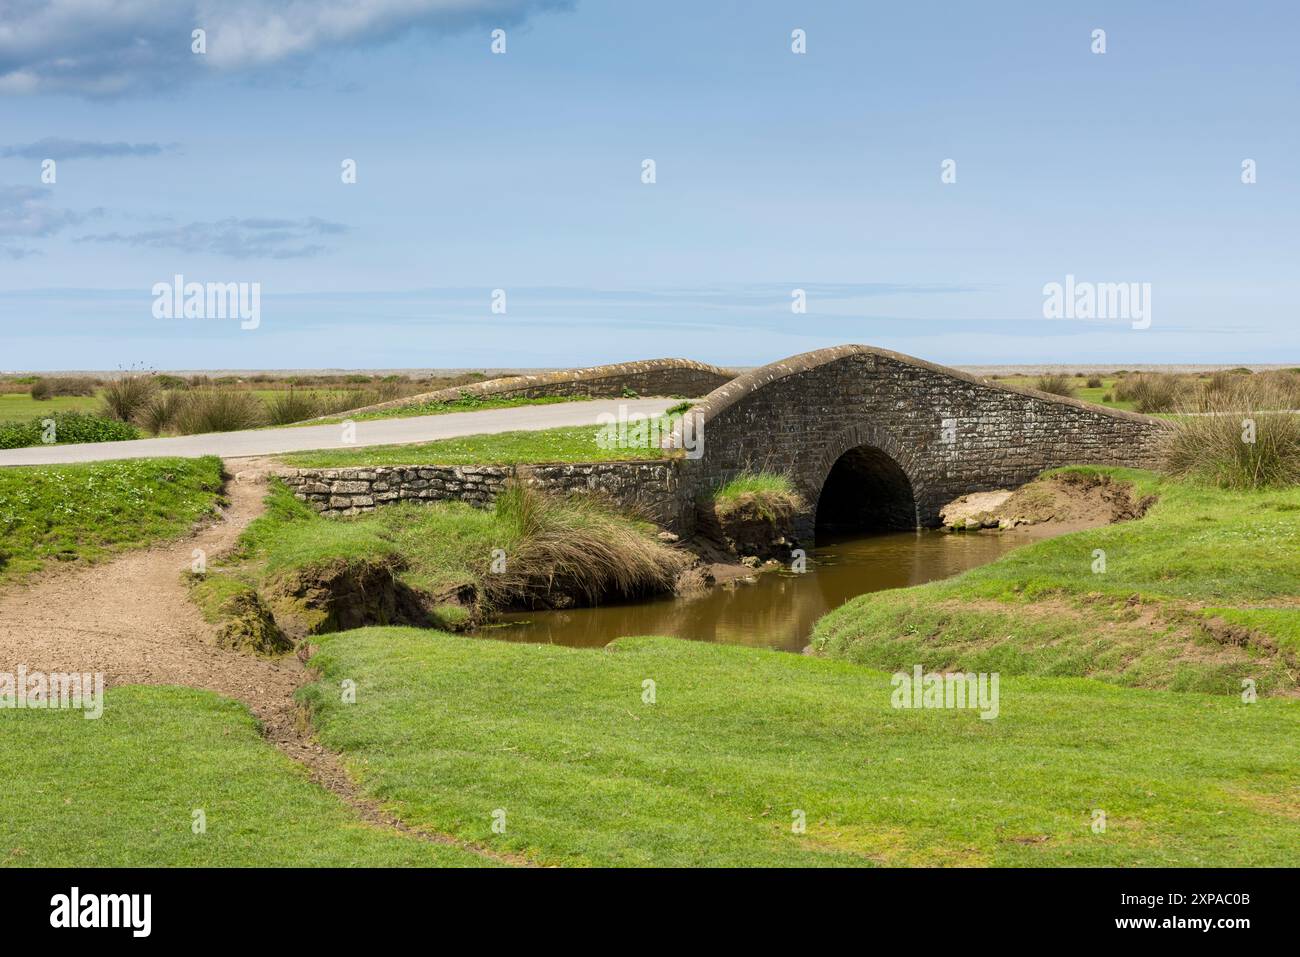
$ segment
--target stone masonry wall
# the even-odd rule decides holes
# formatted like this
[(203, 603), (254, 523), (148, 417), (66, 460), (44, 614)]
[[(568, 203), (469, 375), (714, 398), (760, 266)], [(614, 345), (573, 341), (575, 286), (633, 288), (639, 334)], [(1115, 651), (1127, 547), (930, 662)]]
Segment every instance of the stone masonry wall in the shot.
[[(1044, 469), (1067, 464), (1101, 464), (1153, 468), (1159, 461), (1161, 440), (1170, 427), (1161, 420), (989, 382), (954, 370), (883, 350), (862, 346), (843, 346), (812, 352), (748, 372), (712, 393), (694, 410), (703, 436), (703, 457), (685, 463), (687, 481), (698, 498), (746, 468), (789, 473), (814, 511), (829, 471), (844, 453), (861, 445), (879, 449), (901, 467), (911, 483), (918, 526), (937, 524), (939, 507), (964, 493), (1021, 485)], [(810, 531), (811, 510), (800, 530)]]
[(377, 506), (402, 501), (460, 501), (480, 508), (492, 504), (506, 482), (512, 478), (552, 494), (597, 494), (622, 510), (632, 512), (673, 531), (679, 530), (692, 502), (681, 479), (679, 460), (662, 460), (504, 466), (458, 466), (426, 465), (282, 470), (276, 474), (294, 491), (296, 497), (326, 516), (349, 516), (372, 512)]
[(505, 398), (538, 398), (556, 396), (619, 397), (629, 390), (641, 396), (681, 396), (691, 398), (704, 396), (734, 377), (733, 373), (707, 364), (684, 359), (656, 359), (577, 369), (500, 378), (389, 401), (354, 410), (350, 414), (457, 400), (463, 396)]

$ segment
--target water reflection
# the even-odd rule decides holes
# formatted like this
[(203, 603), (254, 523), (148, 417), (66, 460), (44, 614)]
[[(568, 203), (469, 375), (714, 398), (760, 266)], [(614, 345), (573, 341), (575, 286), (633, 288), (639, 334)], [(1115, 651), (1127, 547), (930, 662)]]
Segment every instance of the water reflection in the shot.
[(827, 612), (862, 593), (913, 585), (948, 577), (994, 560), (1011, 549), (1041, 536), (1028, 532), (989, 534), (953, 534), (935, 530), (830, 538), (809, 553), (808, 571), (799, 575), (784, 569), (728, 584), (689, 598), (667, 597), (633, 603), (563, 611), (512, 614), (505, 617), (502, 624), (480, 631), (483, 636), (505, 640), (548, 643), (579, 647), (598, 647), (626, 635), (667, 635), (687, 639), (798, 651), (806, 645), (814, 623)]

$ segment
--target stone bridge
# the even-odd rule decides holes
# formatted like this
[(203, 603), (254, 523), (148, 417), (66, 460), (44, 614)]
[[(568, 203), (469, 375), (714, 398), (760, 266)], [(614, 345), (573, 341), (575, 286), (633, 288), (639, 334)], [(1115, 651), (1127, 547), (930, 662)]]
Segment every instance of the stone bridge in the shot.
[[(809, 507), (796, 524), (796, 533), (810, 541), (816, 527), (909, 528), (938, 525), (940, 507), (963, 493), (1021, 485), (1046, 468), (1070, 464), (1100, 464), (1150, 468), (1159, 462), (1161, 441), (1171, 426), (1162, 420), (994, 382), (894, 352), (858, 345), (845, 345), (806, 353), (747, 372), (711, 392), (692, 412), (702, 439), (703, 456), (683, 463), (683, 499), (707, 503), (710, 491), (746, 469), (783, 472), (791, 476)], [(681, 445), (681, 424), (670, 441)]]

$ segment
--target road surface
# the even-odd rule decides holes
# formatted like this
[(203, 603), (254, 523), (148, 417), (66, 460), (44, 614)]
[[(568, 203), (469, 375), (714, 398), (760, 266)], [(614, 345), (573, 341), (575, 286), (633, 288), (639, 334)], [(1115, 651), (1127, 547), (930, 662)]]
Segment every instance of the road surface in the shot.
[(617, 399), (581, 401), (415, 417), (365, 420), (354, 423), (355, 441), (345, 441), (342, 424), (263, 429), (127, 441), (41, 446), (0, 451), (0, 466), (59, 464), (129, 458), (196, 457), (207, 455), (234, 458), (313, 450), (354, 448), (364, 446), (417, 443), (480, 434), (540, 430), (566, 426), (597, 425), (601, 413), (658, 414), (677, 404), (675, 399)]

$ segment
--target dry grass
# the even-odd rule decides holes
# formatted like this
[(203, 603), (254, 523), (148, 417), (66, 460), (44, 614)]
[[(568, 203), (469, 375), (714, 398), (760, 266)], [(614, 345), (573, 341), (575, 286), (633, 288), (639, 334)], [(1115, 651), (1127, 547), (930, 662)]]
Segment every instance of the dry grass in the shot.
[(253, 393), (226, 389), (207, 389), (187, 392), (176, 419), (176, 426), (182, 434), (191, 434), (233, 431), (254, 428), (265, 423), (266, 415), (265, 405)]
[(104, 416), (126, 422), (130, 422), (136, 419), (148, 405), (158, 390), (157, 383), (153, 375), (145, 373), (128, 373), (106, 383), (101, 394), (101, 404)]
[(1281, 379), (1266, 379), (1262, 376), (1234, 377), (1235, 381), (1213, 383), (1187, 399), (1181, 411), (1193, 413), (1179, 419), (1166, 447), (1166, 466), (1173, 474), (1190, 476), (1223, 488), (1242, 489), (1285, 486), (1300, 483), (1300, 415), (1283, 411), (1294, 398), (1288, 391), (1289, 383)]
[(1074, 397), (1074, 384), (1069, 377), (1063, 374), (1057, 373), (1055, 374), (1045, 374), (1038, 377), (1034, 383), (1034, 388), (1045, 393), (1067, 397)]
[(606, 599), (628, 599), (669, 591), (690, 560), (684, 553), (652, 537), (651, 530), (612, 511), (593, 498), (578, 496), (559, 498), (513, 482), (496, 498), (496, 515), (512, 532), (515, 540), (506, 550), (505, 570), (488, 574), (484, 579), (488, 602), (497, 608), (514, 607), (543, 608), (581, 604), (592, 605)]

